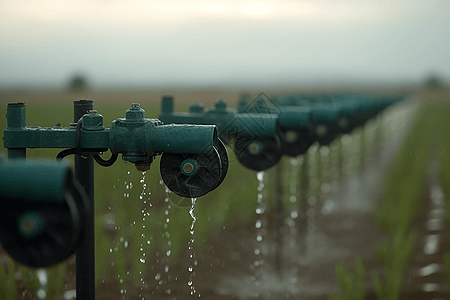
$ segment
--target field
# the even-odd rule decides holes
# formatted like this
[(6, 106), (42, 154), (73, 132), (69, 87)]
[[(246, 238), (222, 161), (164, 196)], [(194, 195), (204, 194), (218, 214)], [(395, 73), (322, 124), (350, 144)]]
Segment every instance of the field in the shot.
[[(195, 287), (194, 296), (209, 299), (270, 299), (293, 298), (326, 299), (334, 294), (335, 299), (363, 299), (412, 299), (412, 294), (426, 293), (443, 297), (450, 295), (445, 276), (444, 252), (449, 251), (449, 243), (443, 241), (439, 256), (431, 262), (439, 265), (439, 291), (423, 292), (417, 271), (424, 262), (420, 257), (421, 244), (427, 233), (418, 227), (425, 225), (424, 215), (430, 204), (429, 190), (442, 186), (443, 193), (448, 194), (447, 160), (445, 155), (450, 139), (444, 135), (448, 122), (448, 94), (405, 90), (411, 93), (412, 102), (391, 108), (376, 120), (324, 148), (312, 147), (306, 157), (294, 159), (284, 158), (279, 165), (265, 172), (264, 179), (259, 182), (255, 173), (241, 166), (230, 151), (230, 167), (227, 177), (219, 188), (198, 200), (195, 207), (194, 242), (189, 244), (192, 220), (188, 210), (170, 205), (176, 196), (166, 191), (160, 181), (159, 158), (145, 174), (136, 170), (134, 165), (118, 161), (109, 168), (95, 166), (96, 259), (97, 299), (188, 299), (193, 290), (188, 283)], [(24, 101), (27, 105), (27, 126), (51, 127), (60, 122), (64, 128), (73, 122), (73, 100), (92, 99), (95, 107), (104, 117), (106, 127), (114, 119), (124, 116), (131, 103), (138, 102), (146, 111), (146, 118), (158, 118), (161, 95), (170, 94), (175, 96), (175, 110), (186, 111), (189, 104), (200, 101), (210, 108), (217, 99), (225, 99), (233, 108), (241, 89), (220, 90), (211, 88), (203, 90), (104, 91), (80, 95), (51, 92), (0, 92), (0, 115), (5, 115), (7, 102)], [(14, 265), (4, 252), (0, 252), (0, 264), (5, 267), (6, 287), (20, 299), (34, 299), (40, 286), (35, 271)], [(73, 256), (63, 264), (49, 269), (47, 292), (49, 299), (69, 298), (75, 288)], [(284, 243), (277, 242), (276, 201), (281, 194), (284, 212)], [(54, 158), (60, 150), (47, 149), (30, 149), (26, 156)], [(306, 201), (308, 234), (303, 234), (299, 206)], [(258, 193), (262, 197), (265, 211), (260, 218), (255, 211), (259, 208)], [(279, 94), (299, 92), (291, 89), (264, 91)], [(429, 171), (429, 158), (442, 168)], [(7, 127), (3, 117), (0, 121), (0, 129)], [(373, 89), (371, 93), (382, 93), (386, 91)], [(306, 189), (304, 178), (307, 174), (309, 178)], [(281, 257), (282, 269), (277, 272)], [(282, 255), (275, 255), (282, 248)]]

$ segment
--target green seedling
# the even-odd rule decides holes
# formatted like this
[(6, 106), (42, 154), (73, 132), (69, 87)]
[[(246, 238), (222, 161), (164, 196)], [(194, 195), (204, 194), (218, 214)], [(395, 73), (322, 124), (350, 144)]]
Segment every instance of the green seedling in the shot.
[(0, 266), (0, 299), (8, 299), (15, 300), (17, 297), (17, 281), (15, 277), (15, 264), (14, 262), (11, 258), (8, 262), (7, 267), (8, 272), (6, 273), (5, 266), (3, 265)]
[(65, 277), (66, 269), (66, 264), (67, 263), (63, 262), (59, 264), (48, 269), (48, 280), (47, 291), (46, 296), (47, 294), (47, 299), (52, 299), (56, 296), (60, 298), (62, 297), (62, 291), (64, 284), (66, 276)]
[(345, 265), (341, 264), (336, 265), (335, 269), (335, 273), (338, 281), (340, 290), (338, 294), (328, 294), (328, 300), (364, 300), (366, 291), (366, 276), (364, 266), (360, 257), (355, 258), (355, 273), (351, 272)]
[(445, 275), (448, 282), (450, 283), (450, 252), (446, 252), (445, 251), (443, 259), (444, 258)]
[(404, 270), (415, 246), (416, 237), (416, 233), (411, 232), (405, 237), (402, 232), (398, 232), (394, 237), (392, 241), (384, 241), (377, 247), (377, 251), (379, 259), (386, 269), (386, 274), (384, 283), (383, 284), (377, 275), (374, 276), (373, 281), (375, 293), (377, 295), (377, 299), (390, 300), (398, 299), (402, 284)]

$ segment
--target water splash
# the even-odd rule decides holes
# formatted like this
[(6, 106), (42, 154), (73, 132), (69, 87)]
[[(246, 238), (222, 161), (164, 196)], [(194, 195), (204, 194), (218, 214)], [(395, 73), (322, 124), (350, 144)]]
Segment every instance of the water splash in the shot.
[[(197, 265), (197, 261), (195, 258), (195, 253), (193, 250), (192, 246), (194, 242), (194, 226), (197, 219), (197, 218), (194, 214), (194, 209), (197, 198), (191, 198), (192, 202), (191, 208), (189, 209), (189, 213), (192, 219), (192, 224), (191, 222), (190, 230), (191, 238), (188, 244), (190, 255), (190, 263), (188, 268), (188, 272), (190, 273), (189, 279), (187, 283), (190, 288), (190, 295), (192, 296), (197, 292), (193, 283), (193, 275), (195, 275), (194, 268), (195, 265)], [(198, 294), (198, 297), (200, 297), (200, 294)]]

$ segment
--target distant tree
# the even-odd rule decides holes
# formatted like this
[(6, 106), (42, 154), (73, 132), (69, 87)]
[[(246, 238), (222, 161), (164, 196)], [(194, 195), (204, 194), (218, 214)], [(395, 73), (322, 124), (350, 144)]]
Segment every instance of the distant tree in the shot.
[(86, 90), (88, 85), (87, 83), (87, 79), (82, 75), (74, 75), (71, 79), (68, 86), (69, 91), (74, 92), (79, 92), (84, 91)]
[(425, 87), (428, 89), (438, 89), (442, 87), (443, 86), (442, 81), (436, 76), (435, 75), (428, 77), (428, 78), (425, 83)]

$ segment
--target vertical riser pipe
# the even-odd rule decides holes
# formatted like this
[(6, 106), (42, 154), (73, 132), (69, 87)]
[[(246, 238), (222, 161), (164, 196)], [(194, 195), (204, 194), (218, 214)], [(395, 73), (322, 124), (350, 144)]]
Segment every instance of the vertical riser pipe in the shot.
[[(7, 128), (10, 129), (18, 128), (22, 128), (26, 127), (26, 108), (25, 103), (21, 102), (15, 103), (8, 103), (7, 108), (7, 112), (6, 116), (7, 120)], [(8, 148), (8, 159), (26, 159), (26, 148)]]
[[(90, 210), (89, 215), (86, 216), (88, 229), (76, 252), (76, 298), (86, 300), (95, 300), (95, 247), (94, 224), (94, 165), (92, 155), (84, 156), (76, 154), (75, 157), (75, 174), (76, 178), (84, 188), (89, 199)], [(76, 123), (84, 114), (93, 109), (93, 101), (87, 100), (82, 100), (78, 101), (74, 101), (74, 122)]]

